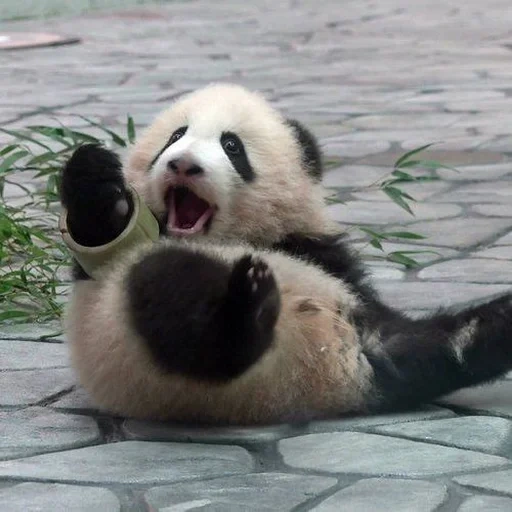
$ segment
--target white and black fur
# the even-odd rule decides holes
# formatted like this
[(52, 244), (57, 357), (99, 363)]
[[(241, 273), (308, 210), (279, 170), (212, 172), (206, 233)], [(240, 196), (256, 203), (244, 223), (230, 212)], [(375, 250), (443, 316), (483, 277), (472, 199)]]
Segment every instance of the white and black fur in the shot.
[[(460, 312), (444, 312), (416, 321), (383, 304), (367, 279), (359, 259), (352, 254), (335, 224), (326, 217), (319, 180), (323, 169), (316, 139), (296, 121), (287, 121), (259, 96), (232, 85), (213, 85), (184, 97), (154, 121), (134, 146), (124, 166), (113, 152), (91, 144), (78, 149), (63, 170), (61, 196), (68, 213), (68, 227), (77, 242), (95, 247), (114, 239), (127, 224), (132, 208), (125, 184), (133, 185), (160, 221), (162, 241), (133, 249), (105, 270), (101, 279), (93, 280), (76, 264), (74, 290), (66, 321), (74, 364), (86, 389), (100, 407), (122, 415), (185, 421), (240, 424), (301, 420), (350, 413), (382, 412), (415, 406), (457, 389), (494, 379), (512, 368), (512, 294)], [(193, 208), (202, 210), (205, 217), (199, 222)], [(189, 208), (177, 213), (186, 200)]]

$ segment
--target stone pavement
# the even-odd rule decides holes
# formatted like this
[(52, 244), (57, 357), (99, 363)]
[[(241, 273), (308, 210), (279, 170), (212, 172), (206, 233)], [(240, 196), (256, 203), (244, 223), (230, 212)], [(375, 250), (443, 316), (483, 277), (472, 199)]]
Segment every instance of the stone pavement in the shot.
[[(346, 203), (328, 206), (339, 221), (391, 229), (400, 225), (429, 237), (417, 244), (387, 244), (387, 250), (428, 249), (435, 252), (420, 255), (423, 267), (412, 271), (376, 259), (370, 263), (378, 286), (386, 299), (416, 315), (441, 305), (481, 300), (512, 289), (512, 11), (509, 0), (420, 0), (413, 2), (394, 0), (304, 0), (247, 2), (194, 0), (77, 18), (5, 23), (1, 30), (53, 31), (83, 38), (83, 45), (0, 53), (0, 124), (10, 128), (59, 120), (69, 126), (85, 127), (74, 114), (84, 114), (119, 129), (129, 111), (141, 127), (176, 95), (215, 80), (234, 81), (262, 91), (280, 108), (309, 125), (319, 136), (331, 166), (324, 181)], [(133, 511), (243, 510), (446, 511), (512, 511), (512, 375), (493, 385), (460, 392), (420, 410), (402, 414), (254, 428), (213, 429), (148, 423), (114, 418), (95, 410), (75, 383), (61, 338), (48, 337), (58, 326), (0, 327), (0, 510)], [(428, 142), (440, 142), (429, 156), (456, 167), (462, 172), (441, 171), (442, 181), (409, 188), (418, 201), (415, 218), (408, 215), (368, 185), (387, 172), (395, 158), (406, 150)], [(371, 254), (355, 228), (351, 230), (355, 242)]]

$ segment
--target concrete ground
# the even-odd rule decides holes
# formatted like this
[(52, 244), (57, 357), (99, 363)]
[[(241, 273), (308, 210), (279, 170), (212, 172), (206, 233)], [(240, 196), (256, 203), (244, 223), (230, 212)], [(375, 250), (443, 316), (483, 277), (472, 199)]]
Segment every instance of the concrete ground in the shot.
[[(397, 265), (375, 261), (370, 265), (384, 298), (416, 315), (438, 306), (483, 299), (511, 289), (512, 273), (512, 11), (509, 0), (420, 0), (413, 2), (394, 0), (314, 0), (226, 2), (191, 1), (113, 12), (102, 12), (79, 18), (2, 24), (2, 31), (47, 31), (82, 37), (82, 45), (0, 53), (0, 124), (11, 128), (50, 122), (52, 116), (71, 126), (81, 126), (74, 114), (84, 114), (119, 129), (129, 111), (142, 127), (176, 95), (215, 80), (234, 81), (262, 91), (277, 107), (308, 124), (317, 134), (332, 165), (324, 181), (347, 202), (328, 206), (342, 223), (390, 228), (402, 225), (429, 237), (416, 246), (436, 251), (422, 256), (423, 267), (407, 272)], [(21, 510), (182, 511), (190, 510), (443, 511), (512, 511), (512, 377), (489, 386), (462, 391), (436, 404), (404, 414), (256, 428), (209, 429), (145, 423), (114, 418), (94, 410), (68, 366), (65, 344), (45, 337), (55, 326), (0, 327), (0, 510)], [(389, 169), (394, 159), (406, 150), (428, 142), (440, 142), (429, 156), (458, 167), (461, 172), (441, 171), (443, 180), (409, 189), (418, 200), (415, 217), (408, 216), (377, 191), (364, 188)], [(390, 250), (411, 249), (411, 244), (388, 244)]]

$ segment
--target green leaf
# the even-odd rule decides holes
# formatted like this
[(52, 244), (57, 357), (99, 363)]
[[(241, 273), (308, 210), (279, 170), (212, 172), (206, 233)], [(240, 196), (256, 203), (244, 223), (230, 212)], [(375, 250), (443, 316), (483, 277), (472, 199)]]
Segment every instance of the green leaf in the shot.
[(14, 163), (30, 154), (27, 150), (22, 150), (17, 152), (6, 157), (0, 165), (0, 174), (2, 174), (10, 170)]
[(410, 214), (414, 216), (414, 214), (408, 203), (405, 201), (404, 197), (411, 199), (411, 197), (395, 187), (388, 186), (383, 188), (383, 192), (387, 194), (395, 203), (406, 211)]
[(134, 144), (136, 137), (135, 127), (133, 118), (129, 115), (128, 114), (127, 121), (127, 137), (130, 144)]
[(24, 318), (25, 319), (29, 317), (29, 312), (21, 310), (6, 310), (8, 311), (0, 312), (0, 322), (6, 321), (8, 320)]
[[(72, 148), (74, 146), (73, 139), (70, 141), (66, 139), (66, 131), (62, 128), (58, 127), (38, 126), (29, 126), (29, 129), (54, 141), (68, 148)], [(47, 149), (51, 150), (48, 146)]]
[(19, 145), (15, 144), (13, 144), (11, 145), (6, 146), (1, 150), (0, 151), (0, 156), (3, 156), (19, 148)]
[(122, 147), (126, 147), (127, 145), (125, 140), (117, 134), (111, 130), (108, 129), (99, 123), (96, 122), (83, 116), (79, 116), (80, 118), (89, 123), (89, 124), (98, 128), (110, 136), (114, 142), (118, 145)]
[(402, 252), (392, 252), (387, 255), (388, 262), (389, 261), (397, 263), (404, 265), (407, 268), (413, 268), (419, 266), (419, 263), (415, 260), (407, 256)]
[(395, 163), (393, 167), (396, 168), (400, 168), (404, 162), (408, 161), (411, 157), (425, 150), (434, 145), (434, 143), (430, 143), (414, 149), (406, 153), (399, 158)]
[(396, 232), (387, 232), (385, 233), (388, 238), (398, 238), (405, 239), (418, 240), (425, 239), (426, 237), (422, 235), (415, 233), (404, 231), (400, 231)]
[(4, 128), (0, 128), (0, 132), (6, 133), (6, 134), (10, 135), (16, 139), (31, 142), (51, 152), (53, 150), (49, 146), (38, 140), (30, 136), (24, 132), (18, 131), (12, 131)]

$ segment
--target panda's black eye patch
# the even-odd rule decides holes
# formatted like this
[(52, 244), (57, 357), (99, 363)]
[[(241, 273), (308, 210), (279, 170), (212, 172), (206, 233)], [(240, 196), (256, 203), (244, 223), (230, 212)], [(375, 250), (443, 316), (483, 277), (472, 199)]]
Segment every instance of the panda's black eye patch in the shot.
[(231, 132), (224, 132), (220, 139), (220, 143), (225, 153), (238, 173), (244, 181), (249, 182), (253, 181), (255, 177), (254, 172), (246, 154), (244, 146), (240, 138), (235, 134)]
[(187, 126), (183, 126), (179, 128), (171, 135), (171, 136), (168, 142), (167, 147), (171, 145), (181, 138), (186, 132), (188, 127)]
[(158, 159), (167, 148), (179, 140), (186, 132), (188, 128), (187, 126), (182, 126), (173, 132), (173, 133), (167, 142), (163, 147), (153, 159), (149, 165), (149, 169), (151, 169)]

